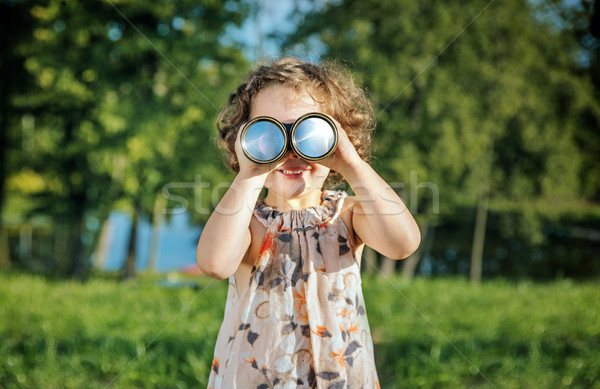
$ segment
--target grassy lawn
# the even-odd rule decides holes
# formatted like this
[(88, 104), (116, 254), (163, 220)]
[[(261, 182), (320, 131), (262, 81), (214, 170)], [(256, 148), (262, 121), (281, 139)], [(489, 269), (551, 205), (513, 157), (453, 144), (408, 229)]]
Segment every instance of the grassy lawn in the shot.
[[(408, 285), (395, 278), (388, 280), (365, 277), (363, 286), (382, 388), (453, 388), (462, 387), (501, 388), (600, 388), (600, 285), (596, 283), (577, 283), (566, 281), (545, 284), (526, 282), (513, 283), (501, 280), (488, 281), (477, 287), (461, 279), (418, 279)], [(63, 388), (206, 387), (214, 345), (224, 310), (227, 281), (213, 281), (204, 277), (197, 279), (198, 289), (161, 287), (157, 278), (144, 277), (121, 283), (109, 279), (95, 278), (87, 283), (53, 281), (30, 275), (2, 274), (0, 280), (0, 387)]]

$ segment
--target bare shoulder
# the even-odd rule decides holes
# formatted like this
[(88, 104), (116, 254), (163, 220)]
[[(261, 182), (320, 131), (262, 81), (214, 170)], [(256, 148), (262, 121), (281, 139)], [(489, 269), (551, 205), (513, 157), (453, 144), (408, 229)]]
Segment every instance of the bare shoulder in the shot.
[(251, 242), (249, 250), (249, 259), (252, 264), (253, 265), (256, 260), (262, 243), (267, 232), (267, 228), (253, 215), (249, 226), (251, 235)]
[(354, 232), (353, 220), (353, 216), (356, 206), (360, 207), (360, 203), (358, 201), (356, 196), (347, 196), (345, 199), (340, 212), (340, 217), (346, 226), (349, 234), (353, 240), (354, 246), (357, 247), (361, 246), (363, 243), (358, 236)]

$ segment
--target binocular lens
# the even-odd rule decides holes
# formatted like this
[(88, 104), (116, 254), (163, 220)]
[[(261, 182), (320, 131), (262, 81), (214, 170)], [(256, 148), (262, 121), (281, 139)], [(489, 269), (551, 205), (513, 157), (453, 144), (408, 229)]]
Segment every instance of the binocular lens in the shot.
[(336, 134), (334, 129), (324, 120), (317, 117), (304, 119), (295, 129), (292, 139), (296, 150), (304, 157), (310, 159), (316, 159), (321, 158), (329, 153), (336, 143)]
[(286, 146), (286, 138), (281, 128), (272, 122), (268, 121), (257, 121), (248, 127), (242, 140), (244, 150), (250, 158), (256, 161), (271, 161), (277, 159), (284, 150)]
[(325, 115), (318, 113), (309, 113), (302, 116), (294, 123), (282, 123), (269, 116), (260, 116), (247, 123), (242, 130), (241, 137), (241, 144), (245, 155), (254, 162), (261, 164), (271, 163), (283, 158), (287, 150), (291, 149), (299, 156), (307, 160), (317, 161), (325, 158), (333, 153), (337, 145), (337, 130), (334, 123)]

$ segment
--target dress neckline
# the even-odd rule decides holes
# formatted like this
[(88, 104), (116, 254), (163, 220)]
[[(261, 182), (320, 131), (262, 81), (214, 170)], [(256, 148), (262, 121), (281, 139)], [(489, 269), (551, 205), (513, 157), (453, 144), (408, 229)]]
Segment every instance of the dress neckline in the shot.
[(303, 209), (295, 210), (282, 211), (275, 209), (269, 205), (265, 204), (264, 200), (258, 200), (253, 213), (262, 224), (267, 226), (278, 220), (280, 223), (284, 220), (295, 220), (291, 223), (299, 222), (303, 225), (311, 225), (322, 222), (327, 220), (336, 218), (340, 211), (343, 203), (343, 199), (348, 195), (345, 191), (327, 190), (323, 190), (321, 194), (321, 204)]

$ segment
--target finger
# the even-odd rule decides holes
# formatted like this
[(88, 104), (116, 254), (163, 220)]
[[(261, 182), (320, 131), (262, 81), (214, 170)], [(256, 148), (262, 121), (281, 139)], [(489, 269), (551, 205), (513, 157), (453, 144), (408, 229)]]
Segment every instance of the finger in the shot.
[(241, 144), (241, 136), (242, 130), (245, 125), (245, 123), (239, 126), (236, 136), (236, 142), (237, 144)]

